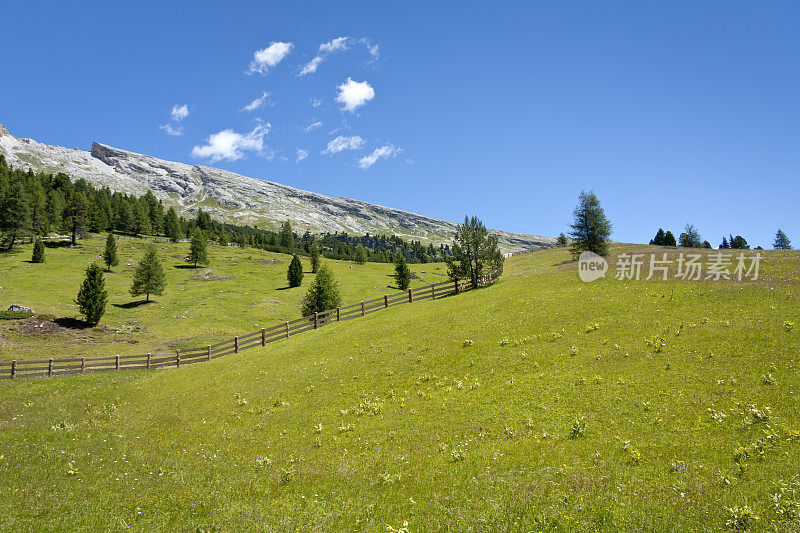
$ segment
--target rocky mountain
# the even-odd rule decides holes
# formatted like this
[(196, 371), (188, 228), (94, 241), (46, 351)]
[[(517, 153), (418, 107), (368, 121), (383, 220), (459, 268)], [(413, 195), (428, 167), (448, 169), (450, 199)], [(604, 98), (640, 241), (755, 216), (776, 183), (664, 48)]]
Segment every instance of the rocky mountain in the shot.
[[(351, 234), (384, 233), (435, 244), (451, 241), (456, 224), (404, 211), (341, 197), (334, 198), (264, 180), (252, 178), (212, 167), (172, 162), (115, 148), (95, 142), (89, 152), (75, 148), (71, 149), (39, 143), (31, 139), (14, 137), (0, 124), (0, 152), (11, 166), (53, 173), (63, 172), (75, 178), (83, 178), (97, 186), (108, 186), (111, 190), (140, 196), (150, 189), (167, 205), (174, 205), (181, 214), (189, 215), (201, 208), (219, 220), (274, 229), (285, 220), (290, 220), (296, 231), (317, 233), (339, 231)], [(492, 230), (497, 235), (503, 251), (510, 252), (554, 244), (551, 238)]]

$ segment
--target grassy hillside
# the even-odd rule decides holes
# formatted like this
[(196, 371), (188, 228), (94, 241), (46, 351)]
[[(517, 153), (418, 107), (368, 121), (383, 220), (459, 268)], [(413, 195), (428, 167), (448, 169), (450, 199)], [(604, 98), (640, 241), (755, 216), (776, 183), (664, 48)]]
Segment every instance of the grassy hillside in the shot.
[[(134, 270), (148, 242), (139, 238), (118, 237), (119, 266), (105, 276), (109, 299), (106, 313), (99, 328), (77, 329), (68, 318), (79, 316), (74, 300), (84, 277), (86, 266), (93, 261), (101, 264), (105, 238), (87, 239), (76, 249), (65, 247), (47, 249), (45, 264), (30, 264), (32, 245), (22, 245), (11, 254), (0, 254), (0, 310), (17, 303), (32, 308), (40, 315), (23, 324), (0, 321), (0, 361), (39, 359), (55, 352), (57, 357), (136, 354), (200, 346), (300, 317), (300, 303), (313, 276), (308, 259), (303, 259), (305, 275), (303, 287), (288, 289), (286, 274), (291, 256), (249, 248), (209, 246), (210, 266), (194, 269), (186, 261), (189, 243), (158, 242), (158, 248), (166, 271), (168, 284), (164, 295), (155, 297), (155, 302), (143, 306), (144, 297), (131, 297), (129, 292)], [(344, 304), (350, 304), (394, 291), (393, 265), (373, 263), (358, 265), (348, 262), (328, 261), (339, 282)], [(412, 264), (409, 268), (419, 276), (411, 283), (413, 287), (445, 280), (446, 267), (442, 264)]]
[[(800, 412), (797, 393), (800, 254), (766, 252), (759, 282), (603, 281), (582, 284), (565, 250), (551, 250), (508, 259), (503, 278), (493, 286), (436, 301), (420, 302), (304, 334), (289, 341), (177, 370), (135, 371), (55, 378), (3, 380), (0, 413), (0, 529), (35, 530), (52, 529), (386, 531), (407, 524), (410, 531), (446, 529), (458, 531), (605, 530), (685, 531), (739, 528), (795, 530), (800, 497)], [(249, 307), (229, 309), (230, 327), (252, 327)], [(250, 252), (216, 251), (214, 272), (226, 273), (218, 254), (237, 254), (239, 266)], [(239, 277), (228, 290), (246, 291)], [(162, 323), (147, 323), (150, 338)], [(131, 315), (110, 315), (111, 324)], [(342, 282), (350, 269), (338, 267)], [(172, 277), (192, 274), (175, 268)], [(362, 299), (353, 292), (345, 300)]]

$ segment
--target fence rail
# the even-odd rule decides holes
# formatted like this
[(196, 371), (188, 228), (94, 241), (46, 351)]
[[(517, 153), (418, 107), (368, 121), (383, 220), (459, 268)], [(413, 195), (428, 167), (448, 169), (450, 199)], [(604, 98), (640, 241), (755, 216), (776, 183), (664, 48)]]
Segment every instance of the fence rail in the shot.
[[(448, 296), (474, 288), (471, 281), (462, 279), (457, 281), (445, 281), (376, 298), (306, 316), (265, 328), (214, 344), (181, 350), (132, 355), (67, 358), (53, 358), (29, 361), (0, 361), (0, 379), (43, 376), (56, 376), (83, 373), (137, 369), (178, 368), (184, 365), (207, 361), (255, 347), (262, 347), (271, 342), (290, 338), (294, 335), (340, 321), (363, 317), (369, 314), (398, 305)], [(497, 279), (501, 271), (478, 279), (478, 287), (490, 283)]]

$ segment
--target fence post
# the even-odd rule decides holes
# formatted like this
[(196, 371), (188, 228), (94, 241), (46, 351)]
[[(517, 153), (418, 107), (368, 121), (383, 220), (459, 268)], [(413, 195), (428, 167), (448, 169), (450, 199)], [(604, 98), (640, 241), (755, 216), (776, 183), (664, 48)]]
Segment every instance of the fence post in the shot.
[(455, 279), (454, 285), (455, 283), (455, 293), (457, 294), (459, 291), (459, 287), (458, 282), (460, 281), (456, 280)]
[(210, 345), (208, 345), (207, 352), (207, 360), (211, 361), (212, 351), (212, 346)]
[(234, 339), (234, 353), (238, 354), (239, 352), (239, 341), (238, 336), (235, 336)]
[(318, 312), (315, 312), (314, 315), (314, 329), (317, 329), (318, 327)]
[(261, 343), (262, 347), (266, 345), (266, 332), (265, 328), (262, 328), (261, 331)]
[(17, 369), (16, 370), (17, 362), (16, 360), (12, 360), (11, 367), (11, 377), (12, 379), (16, 377), (16, 373)]
[(384, 295), (384, 298), (385, 308), (388, 308), (389, 304), (388, 303), (388, 295)]
[(48, 372), (48, 376), (52, 376), (53, 370), (53, 360), (51, 357), (49, 360)]
[(413, 302), (412, 289), (408, 289), (408, 297), (409, 303), (411, 303)]
[(361, 303), (361, 315), (362, 317), (365, 316), (365, 303), (363, 300)]
[(181, 362), (180, 351), (178, 350), (176, 350), (176, 368), (180, 367)]
[(81, 373), (85, 373), (85, 357), (82, 357), (81, 360)]
[(431, 298), (434, 299), (435, 299), (435, 284), (431, 286)]
[(120, 356), (118, 355), (116, 356), (115, 357), (115, 370), (119, 370), (120, 368)]
[(288, 320), (285, 324), (286, 336), (287, 340), (290, 336), (290, 328)]
[(151, 367), (151, 354), (149, 353), (147, 354), (146, 369), (150, 369)]
[(337, 306), (336, 311), (337, 322), (340, 321), (340, 307), (338, 307)]

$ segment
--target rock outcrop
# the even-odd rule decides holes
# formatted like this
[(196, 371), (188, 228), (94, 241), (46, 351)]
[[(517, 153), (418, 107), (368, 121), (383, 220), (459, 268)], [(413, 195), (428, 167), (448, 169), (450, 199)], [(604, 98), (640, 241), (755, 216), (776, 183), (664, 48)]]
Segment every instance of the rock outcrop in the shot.
[[(39, 143), (33, 140), (16, 138), (0, 124), (0, 151), (10, 165), (52, 173), (63, 172), (75, 178), (83, 178), (97, 186), (108, 186), (111, 190), (140, 196), (150, 189), (167, 205), (174, 205), (180, 213), (191, 215), (201, 208), (221, 220), (239, 224), (249, 224), (267, 228), (276, 228), (285, 220), (290, 220), (297, 231), (326, 232), (345, 232), (351, 234), (384, 233), (435, 244), (450, 242), (456, 227), (454, 223), (443, 221), (404, 211), (345, 198), (334, 198), (264, 180), (247, 177), (213, 167), (172, 162), (115, 148), (96, 142), (92, 143), (90, 152)], [(554, 239), (492, 230), (506, 253), (554, 244)]]

